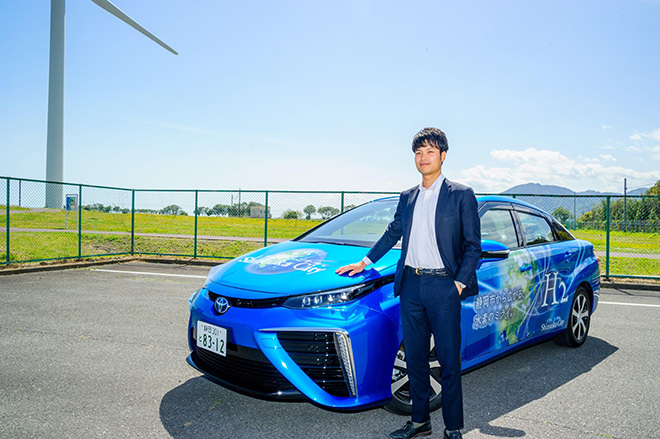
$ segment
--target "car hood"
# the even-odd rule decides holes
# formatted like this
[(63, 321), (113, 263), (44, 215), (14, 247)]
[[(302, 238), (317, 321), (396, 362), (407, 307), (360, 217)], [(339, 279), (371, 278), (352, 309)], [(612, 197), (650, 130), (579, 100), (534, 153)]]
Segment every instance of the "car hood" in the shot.
[(369, 252), (368, 248), (343, 245), (289, 241), (247, 253), (210, 271), (205, 287), (213, 291), (230, 288), (235, 290), (232, 295), (243, 298), (274, 297), (287, 296), (341, 288), (394, 273), (400, 250), (392, 250), (368, 269), (353, 277), (336, 275), (335, 270), (341, 266), (360, 261)]

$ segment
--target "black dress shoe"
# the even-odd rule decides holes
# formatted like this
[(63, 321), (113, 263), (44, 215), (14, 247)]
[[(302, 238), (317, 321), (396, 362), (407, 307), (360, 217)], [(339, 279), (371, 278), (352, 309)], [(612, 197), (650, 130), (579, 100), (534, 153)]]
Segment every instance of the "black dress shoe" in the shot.
[(426, 436), (432, 434), (432, 428), (431, 423), (432, 422), (428, 421), (417, 428), (414, 427), (412, 422), (408, 421), (405, 426), (400, 429), (390, 433), (389, 437), (392, 439), (412, 439), (417, 437)]
[(454, 430), (450, 431), (446, 429), (444, 431), (444, 439), (462, 439), (462, 434), (460, 430)]

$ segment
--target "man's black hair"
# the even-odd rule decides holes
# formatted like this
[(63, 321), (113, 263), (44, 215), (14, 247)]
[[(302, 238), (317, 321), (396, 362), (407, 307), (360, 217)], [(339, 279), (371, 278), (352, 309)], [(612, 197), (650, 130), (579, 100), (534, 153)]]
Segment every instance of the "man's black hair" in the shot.
[(448, 151), (448, 143), (444, 132), (434, 127), (427, 127), (418, 132), (414, 137), (412, 143), (412, 150), (414, 151), (423, 146), (431, 146), (443, 151)]

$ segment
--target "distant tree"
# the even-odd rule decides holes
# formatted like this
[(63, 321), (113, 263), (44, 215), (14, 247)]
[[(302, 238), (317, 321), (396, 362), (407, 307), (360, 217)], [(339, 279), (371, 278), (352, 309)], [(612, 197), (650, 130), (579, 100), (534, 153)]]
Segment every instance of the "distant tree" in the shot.
[(651, 188), (646, 191), (645, 195), (650, 196), (660, 196), (660, 180), (658, 180)]
[(157, 212), (162, 215), (187, 215), (187, 213), (181, 209), (181, 207), (175, 204), (167, 206), (164, 208)]
[(572, 213), (565, 208), (561, 206), (559, 207), (558, 207), (553, 211), (552, 216), (556, 218), (559, 221), (564, 224), (567, 224), (571, 219), (572, 221), (573, 217)]
[(292, 210), (288, 210), (283, 213), (282, 218), (287, 219), (299, 219), (302, 215), (300, 212)]
[(317, 211), (322, 217), (324, 219), (328, 219), (340, 213), (339, 209), (333, 207), (327, 206), (323, 207), (320, 207)]
[(110, 205), (106, 206), (100, 203), (93, 203), (95, 204), (81, 206), (82, 210), (92, 211), (96, 211), (106, 213), (115, 212), (120, 213), (118, 212), (125, 213), (130, 213), (130, 209), (123, 209), (118, 206), (114, 206)]
[(239, 204), (235, 204), (228, 207), (228, 215), (234, 217), (251, 217), (251, 211), (253, 207), (263, 207), (263, 205), (259, 203), (255, 202), (242, 202)]
[(209, 215), (209, 208), (203, 206), (199, 206), (196, 212), (196, 215), (200, 216), (205, 215)]
[(229, 208), (230, 206), (225, 205), (221, 204), (217, 204), (211, 208), (207, 211), (207, 215), (212, 216), (224, 216), (228, 215)]
[(344, 207), (344, 212), (345, 212), (352, 209), (356, 207), (356, 205), (348, 205)]
[(303, 211), (306, 215), (306, 219), (311, 219), (311, 214), (312, 216), (315, 212), (316, 214), (316, 208), (312, 205), (307, 205), (303, 210)]

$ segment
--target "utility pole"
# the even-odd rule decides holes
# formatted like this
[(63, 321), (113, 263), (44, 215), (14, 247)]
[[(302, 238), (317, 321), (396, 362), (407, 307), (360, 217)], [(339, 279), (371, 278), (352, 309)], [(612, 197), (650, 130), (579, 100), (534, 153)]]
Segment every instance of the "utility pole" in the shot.
[(623, 222), (623, 226), (624, 230), (622, 231), (626, 232), (627, 230), (627, 223), (626, 225), (627, 215), (627, 178), (624, 178), (624, 201)]

